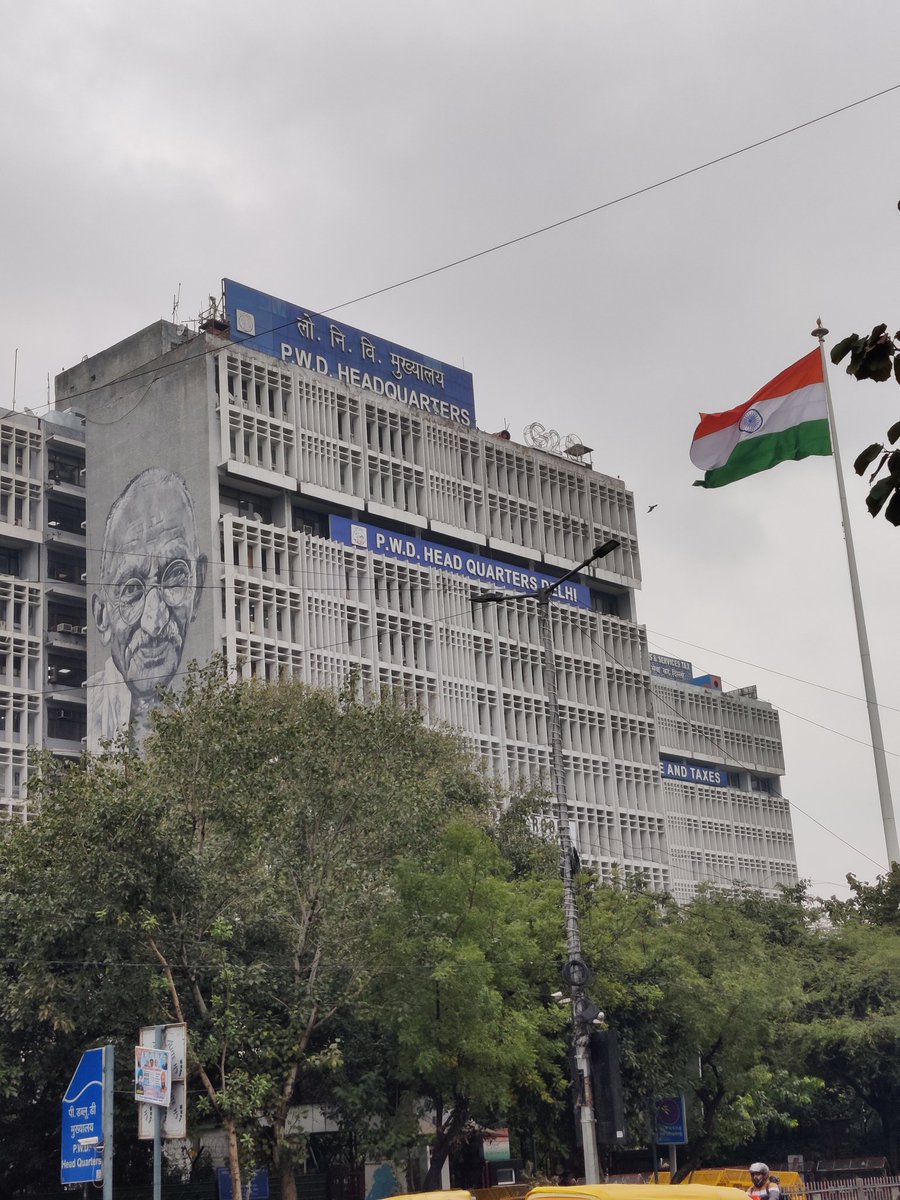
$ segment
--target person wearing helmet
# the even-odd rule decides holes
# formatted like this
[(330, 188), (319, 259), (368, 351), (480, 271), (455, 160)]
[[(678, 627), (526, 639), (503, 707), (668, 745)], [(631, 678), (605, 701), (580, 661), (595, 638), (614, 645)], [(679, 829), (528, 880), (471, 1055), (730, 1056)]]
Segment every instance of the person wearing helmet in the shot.
[(781, 1191), (778, 1183), (771, 1178), (768, 1166), (761, 1162), (754, 1162), (749, 1167), (752, 1185), (746, 1194), (754, 1200), (780, 1200)]

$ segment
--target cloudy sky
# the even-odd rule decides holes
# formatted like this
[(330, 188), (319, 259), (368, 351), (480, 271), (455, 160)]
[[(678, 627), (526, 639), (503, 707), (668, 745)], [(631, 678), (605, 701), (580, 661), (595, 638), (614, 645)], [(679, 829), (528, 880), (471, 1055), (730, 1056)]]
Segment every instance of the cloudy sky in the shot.
[[(836, 336), (900, 320), (897, 260), (900, 241), (900, 89), (660, 187), (651, 186), (899, 84), (900, 9), (894, 0), (794, 0), (678, 0), (382, 0), (156, 3), (141, 9), (112, 0), (6, 5), (0, 47), (0, 149), (3, 161), (0, 380), (8, 404), (18, 349), (16, 406), (42, 410), (54, 374), (162, 316), (194, 317), (225, 275), (473, 371), (480, 427), (520, 435), (531, 421), (581, 436), (594, 449), (595, 468), (622, 477), (635, 492), (645, 584), (638, 605), (652, 648), (721, 675), (728, 687), (754, 683), (781, 711), (799, 868), (819, 892), (843, 894), (847, 871), (871, 879), (886, 864), (832, 460), (810, 459), (713, 492), (694, 487), (688, 451), (698, 412), (729, 409), (815, 345), (808, 334), (819, 314)], [(849, 473), (847, 483), (889, 762), (900, 794), (900, 531), (867, 516), (862, 483)], [(838, 370), (831, 377), (845, 466), (900, 415), (900, 388), (854, 382)], [(363, 302), (351, 300), (593, 209), (600, 211)]]

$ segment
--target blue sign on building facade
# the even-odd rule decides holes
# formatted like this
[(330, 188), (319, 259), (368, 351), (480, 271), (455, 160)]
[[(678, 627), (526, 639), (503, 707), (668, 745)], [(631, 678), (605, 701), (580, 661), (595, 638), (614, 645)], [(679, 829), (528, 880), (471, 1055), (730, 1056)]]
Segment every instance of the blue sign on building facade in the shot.
[(651, 674), (660, 678), (676, 680), (689, 683), (693, 681), (693, 665), (688, 661), (657, 654), (651, 652), (649, 656)]
[(719, 767), (703, 766), (661, 758), (662, 779), (675, 779), (683, 782), (704, 784), (709, 786), (724, 787), (730, 787), (729, 773)]
[(61, 1179), (62, 1184), (72, 1184), (96, 1182), (102, 1180), (103, 1106), (103, 1074), (104, 1048), (98, 1048), (84, 1052), (62, 1101)]
[(465, 427), (475, 429), (474, 391), (471, 373), (366, 333), (332, 319), (227, 279), (223, 283), (232, 340), (294, 365), (311, 369), (340, 381), (401, 401), (411, 408), (456, 422)]
[[(330, 519), (330, 537), (336, 541), (402, 561), (446, 571), (492, 590), (533, 591), (556, 582), (554, 577), (528, 568), (515, 566), (446, 546), (332, 515)], [(586, 585), (568, 581), (553, 592), (553, 598), (577, 607), (591, 608), (591, 592)]]

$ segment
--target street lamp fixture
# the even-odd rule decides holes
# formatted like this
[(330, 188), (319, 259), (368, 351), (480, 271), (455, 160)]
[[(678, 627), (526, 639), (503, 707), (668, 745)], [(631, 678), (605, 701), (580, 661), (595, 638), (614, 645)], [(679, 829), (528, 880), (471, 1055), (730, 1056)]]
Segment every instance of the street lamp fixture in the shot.
[[(534, 599), (537, 603), (544, 659), (544, 687), (548, 708), (550, 761), (554, 788), (557, 832), (559, 843), (568, 959), (562, 970), (563, 979), (571, 990), (574, 1053), (577, 1071), (581, 1079), (581, 1095), (575, 1098), (576, 1116), (580, 1121), (584, 1154), (585, 1183), (601, 1183), (597, 1142), (590, 1060), (590, 1033), (592, 1024), (603, 1020), (603, 1015), (583, 992), (591, 974), (582, 957), (580, 931), (573, 879), (572, 845), (569, 830), (568, 808), (562, 757), (562, 745), (557, 678), (549, 609), (551, 596), (564, 583), (620, 546), (619, 539), (611, 538), (593, 548), (593, 552), (578, 565), (553, 582), (533, 591), (518, 593), (489, 592), (472, 597), (472, 603), (496, 603)], [(560, 1004), (567, 1002), (554, 992), (553, 997)]]

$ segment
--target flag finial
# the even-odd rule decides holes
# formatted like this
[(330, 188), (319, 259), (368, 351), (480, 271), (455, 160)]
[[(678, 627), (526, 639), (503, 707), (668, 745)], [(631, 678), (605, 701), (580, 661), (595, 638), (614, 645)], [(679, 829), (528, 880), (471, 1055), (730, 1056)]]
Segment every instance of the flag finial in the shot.
[(816, 321), (816, 327), (811, 332), (811, 336), (817, 337), (821, 343), (828, 334), (829, 330), (822, 325), (821, 317), (818, 317)]

